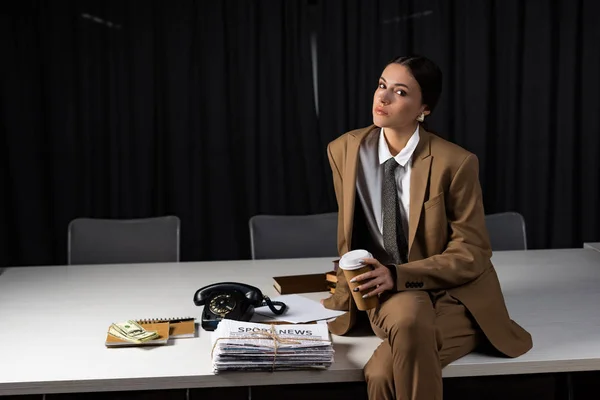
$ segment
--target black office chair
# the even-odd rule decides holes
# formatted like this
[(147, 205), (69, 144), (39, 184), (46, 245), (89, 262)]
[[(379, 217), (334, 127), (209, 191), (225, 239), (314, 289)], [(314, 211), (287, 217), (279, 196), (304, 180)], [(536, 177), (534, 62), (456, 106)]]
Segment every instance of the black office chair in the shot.
[(295, 216), (257, 215), (249, 219), (252, 259), (302, 258), (309, 257), (338, 257), (337, 242), (337, 224), (338, 212)]
[(159, 217), (127, 220), (79, 218), (70, 222), (68, 229), (68, 264), (103, 264), (126, 263), (175, 262), (179, 262), (180, 242), (180, 219), (174, 215)]
[(526, 228), (525, 221), (522, 215), (516, 212), (504, 212), (502, 213), (490, 214), (485, 216), (485, 221), (489, 234), (491, 245), (493, 251), (512, 250), (527, 250)]

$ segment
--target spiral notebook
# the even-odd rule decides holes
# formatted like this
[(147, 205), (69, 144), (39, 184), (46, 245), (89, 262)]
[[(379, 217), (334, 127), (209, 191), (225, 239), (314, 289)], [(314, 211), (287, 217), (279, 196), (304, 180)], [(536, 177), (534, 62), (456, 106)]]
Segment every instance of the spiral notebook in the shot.
[(191, 338), (195, 337), (196, 328), (195, 325), (195, 317), (171, 317), (159, 318), (137, 319), (136, 322), (143, 326), (151, 324), (162, 323), (168, 322), (170, 327), (169, 338)]

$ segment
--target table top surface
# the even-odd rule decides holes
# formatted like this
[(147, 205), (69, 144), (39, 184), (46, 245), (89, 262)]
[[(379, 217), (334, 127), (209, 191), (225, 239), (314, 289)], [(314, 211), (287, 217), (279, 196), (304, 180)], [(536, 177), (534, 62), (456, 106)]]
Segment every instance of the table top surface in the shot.
[[(336, 363), (326, 371), (263, 372), (213, 374), (210, 357), (210, 334), (199, 328), (196, 338), (177, 339), (164, 346), (140, 348), (105, 348), (104, 343), (109, 323), (129, 319), (192, 315), (200, 322), (202, 308), (194, 306), (192, 298), (197, 289), (211, 283), (226, 281), (242, 282), (258, 287), (267, 295), (275, 297), (272, 276), (292, 275), (325, 272), (332, 269), (332, 258), (311, 259), (205, 262), (154, 264), (26, 267), (5, 269), (0, 278), (0, 394), (13, 394), (205, 387), (337, 382), (362, 380), (362, 369), (380, 342), (377, 337), (366, 333), (349, 336), (333, 336)], [(449, 365), (443, 370), (444, 377), (598, 370), (600, 363), (600, 252), (587, 248), (575, 249), (496, 252), (493, 257), (511, 317), (533, 335), (534, 348), (516, 360), (473, 353)], [(316, 300), (326, 297), (328, 293), (304, 294)]]
[(600, 251), (600, 242), (591, 242), (587, 243), (584, 243), (584, 248), (595, 249), (593, 250)]

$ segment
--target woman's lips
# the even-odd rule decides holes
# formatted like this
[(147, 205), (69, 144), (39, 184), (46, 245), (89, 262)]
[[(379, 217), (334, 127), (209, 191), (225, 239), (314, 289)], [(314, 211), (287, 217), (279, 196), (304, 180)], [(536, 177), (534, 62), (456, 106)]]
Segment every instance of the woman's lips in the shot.
[(379, 107), (375, 107), (374, 112), (378, 115), (380, 115), (387, 116), (388, 114), (383, 108)]

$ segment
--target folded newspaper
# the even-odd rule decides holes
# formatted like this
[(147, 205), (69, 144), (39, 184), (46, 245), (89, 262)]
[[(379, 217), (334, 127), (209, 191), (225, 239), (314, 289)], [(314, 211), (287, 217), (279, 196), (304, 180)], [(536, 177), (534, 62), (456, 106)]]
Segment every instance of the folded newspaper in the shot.
[(309, 324), (273, 325), (245, 322), (225, 319), (220, 321), (218, 327), (212, 334), (212, 341), (213, 345), (212, 358), (214, 373), (229, 370), (247, 371), (252, 370), (267, 370), (326, 369), (333, 363), (334, 352), (326, 324)]

